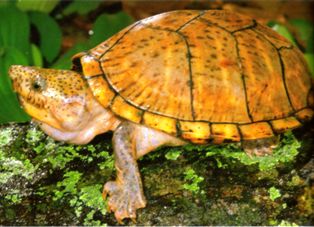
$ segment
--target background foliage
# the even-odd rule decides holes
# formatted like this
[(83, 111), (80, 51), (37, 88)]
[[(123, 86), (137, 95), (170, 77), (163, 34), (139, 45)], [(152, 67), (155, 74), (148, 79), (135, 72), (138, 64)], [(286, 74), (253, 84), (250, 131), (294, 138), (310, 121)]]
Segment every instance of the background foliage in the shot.
[[(129, 24), (134, 20), (124, 12), (113, 14), (100, 14), (95, 20), (92, 28), (90, 38), (81, 43), (77, 43), (64, 53), (61, 51), (62, 35), (61, 24), (59, 24), (62, 18), (76, 13), (82, 15), (86, 14), (97, 7), (102, 1), (74, 1), (62, 10), (58, 16), (54, 16), (50, 14), (59, 1), (57, 0), (48, 1), (26, 0), (16, 2), (12, 1), (2, 2), (0, 6), (0, 13), (1, 17), (0, 24), (0, 117), (0, 123), (13, 122), (24, 122), (30, 120), (20, 107), (16, 95), (12, 92), (11, 83), (7, 73), (10, 66), (15, 64), (28, 65), (32, 65), (40, 67), (45, 67), (69, 69), (71, 65), (71, 56), (78, 52), (86, 50), (95, 46), (108, 38)], [(60, 19), (57, 19), (59, 15)]]

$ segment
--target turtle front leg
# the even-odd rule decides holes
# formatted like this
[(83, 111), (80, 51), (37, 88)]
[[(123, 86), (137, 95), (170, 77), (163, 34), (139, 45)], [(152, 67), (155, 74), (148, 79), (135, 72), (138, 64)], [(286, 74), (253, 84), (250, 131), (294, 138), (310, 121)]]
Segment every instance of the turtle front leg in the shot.
[(103, 197), (106, 198), (107, 194), (109, 194), (108, 207), (110, 211), (113, 211), (118, 222), (121, 223), (122, 219), (127, 218), (136, 219), (136, 209), (142, 208), (146, 206), (146, 201), (143, 193), (142, 184), (138, 167), (136, 160), (135, 140), (134, 129), (133, 125), (125, 123), (123, 123), (115, 130), (113, 137), (113, 145), (115, 160), (115, 167), (117, 172), (117, 176), (115, 181), (110, 181), (105, 184), (103, 193)]
[(109, 210), (114, 212), (116, 218), (119, 223), (125, 218), (130, 218), (135, 221), (137, 209), (142, 208), (146, 206), (146, 200), (143, 191), (141, 178), (136, 160), (140, 157), (149, 152), (162, 145), (166, 145), (175, 146), (184, 144), (185, 142), (169, 135), (154, 130), (141, 125), (134, 124), (129, 122), (123, 122), (115, 131), (113, 137), (113, 145), (115, 160), (115, 167), (117, 171), (117, 176), (115, 181), (110, 181), (105, 184), (103, 194), (104, 199), (109, 193), (108, 206)]

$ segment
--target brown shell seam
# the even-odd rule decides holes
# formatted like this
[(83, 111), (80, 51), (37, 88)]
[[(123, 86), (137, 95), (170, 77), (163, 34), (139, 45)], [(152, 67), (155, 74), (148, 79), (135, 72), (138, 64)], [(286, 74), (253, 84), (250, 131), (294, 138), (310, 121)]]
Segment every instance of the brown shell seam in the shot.
[[(210, 22), (203, 18), (202, 19), (202, 15), (206, 12), (202, 11), (201, 13), (187, 22), (183, 25), (178, 28), (180, 29), (174, 30), (173, 30), (165, 28), (155, 27), (150, 25), (144, 24), (143, 25), (148, 28), (154, 29), (155, 30), (159, 30), (173, 32), (177, 34), (183, 39), (186, 44), (187, 48), (187, 58), (189, 65), (190, 81), (189, 85), (191, 90), (191, 110), (193, 118), (193, 120), (195, 120), (195, 116), (193, 104), (193, 91), (192, 93), (193, 87), (193, 76), (191, 64), (191, 58), (193, 57), (190, 51), (189, 44), (187, 40), (183, 34), (181, 34), (179, 30), (191, 23), (193, 21), (198, 19), (198, 20), (212, 25)], [(255, 20), (252, 20), (252, 24), (231, 32), (220, 26), (215, 24), (214, 26), (215, 26), (227, 32), (232, 35), (232, 38), (233, 36), (236, 42), (237, 42), (236, 38), (233, 35), (235, 32), (244, 30), (249, 29), (256, 26), (256, 24), (257, 24)], [(246, 106), (248, 113), (249, 119), (250, 117), (251, 122), (253, 122), (253, 118), (249, 112), (247, 98), (246, 89), (244, 89), (244, 91), (246, 99)], [(155, 112), (151, 112), (153, 113), (172, 118), (171, 117), (166, 115)], [(242, 75), (242, 79), (244, 84), (245, 84), (244, 77), (244, 75)], [(138, 105), (132, 104), (136, 107)], [(137, 108), (144, 109), (140, 107), (139, 107)], [(239, 55), (238, 58), (239, 60)]]
[[(184, 41), (186, 43), (187, 49), (187, 58), (189, 63), (190, 83), (190, 92), (191, 96), (190, 100), (191, 106), (191, 111), (193, 118), (193, 120), (195, 120), (195, 116), (193, 108), (193, 95), (192, 91), (193, 87), (192, 77), (191, 58), (191, 53), (189, 49), (189, 45), (185, 37), (178, 31), (193, 21), (202, 16), (205, 12), (206, 11), (201, 11), (198, 15), (193, 18), (179, 27), (180, 28), (176, 30), (157, 28), (159, 27), (155, 27), (145, 24), (144, 24), (140, 21), (133, 26), (120, 37), (107, 51), (102, 54), (99, 58), (100, 59), (111, 49), (129, 32), (138, 25), (141, 24), (145, 26), (146, 27), (156, 30), (161, 30), (166, 31), (173, 32), (180, 36)], [(115, 90), (110, 82), (101, 66), (101, 61), (100, 61), (96, 59), (99, 63), (99, 65), (102, 70), (103, 74), (102, 76), (109, 85), (110, 88), (114, 91), (116, 95), (118, 95), (131, 105), (141, 110), (146, 111), (148, 111), (147, 110), (131, 102), (120, 95), (118, 91)], [(171, 117), (157, 112), (150, 112), (156, 114), (172, 118)], [(113, 102), (112, 100), (111, 105)]]
[(234, 35), (234, 33), (241, 31), (242, 31), (256, 27), (257, 23), (253, 18), (252, 23), (244, 27), (237, 30), (233, 31), (232, 32), (223, 27), (218, 25), (219, 24), (214, 24), (207, 20), (203, 18), (202, 18), (199, 20), (211, 25), (215, 26), (229, 33), (233, 38), (235, 42), (236, 46), (235, 46), (240, 69), (241, 71), (241, 79), (243, 84), (245, 101), (247, 113), (248, 116), (252, 123), (253, 121), (254, 123), (253, 117), (250, 111), (248, 103), (247, 87), (244, 74), (243, 72), (243, 68), (242, 63), (239, 52), (239, 45), (238, 41)]
[(215, 24), (212, 23), (204, 18), (201, 17), (199, 20), (208, 24), (216, 27), (223, 30), (231, 35), (231, 38), (232, 36), (234, 40), (236, 45), (235, 46), (240, 69), (241, 71), (240, 76), (241, 74), (241, 79), (243, 84), (245, 101), (246, 109), (248, 117), (252, 123), (253, 122), (254, 122), (252, 115), (249, 108), (248, 102), (247, 87), (244, 74), (243, 72), (243, 68), (242, 63), (239, 52), (238, 41), (234, 35), (234, 33), (245, 30), (250, 29), (256, 27), (257, 23), (253, 18), (252, 22), (253, 23), (241, 28), (234, 31), (230, 31), (223, 27), (215, 23)]
[(125, 36), (126, 35), (139, 24), (142, 22), (140, 21), (137, 22), (132, 25), (134, 26), (132, 26), (122, 35), (121, 36), (121, 37), (117, 39), (115, 43), (112, 43), (114, 44), (110, 47), (99, 56), (99, 60), (100, 59), (107, 53), (110, 52), (112, 48), (118, 44), (120, 40), (124, 38)]
[(281, 70), (281, 74), (283, 83), (285, 90), (286, 95), (290, 106), (292, 110), (292, 112), (296, 110), (295, 109), (292, 103), (289, 92), (287, 88), (287, 85), (285, 73), (285, 69), (282, 58), (280, 51), (280, 49), (284, 48), (291, 49), (292, 49), (292, 45), (289, 47), (282, 46), (279, 48), (278, 48), (266, 37), (262, 33), (257, 31), (254, 29), (251, 30), (256, 33), (262, 37), (275, 48), (279, 58)]
[(195, 120), (195, 114), (193, 100), (194, 100), (193, 95), (193, 76), (191, 60), (192, 56), (189, 44), (187, 40), (181, 32), (180, 34), (180, 30), (182, 29), (190, 23), (200, 17), (205, 13), (205, 11), (201, 11), (198, 15), (187, 22), (174, 31), (175, 32), (181, 36), (181, 37), (184, 41), (186, 45), (187, 53), (187, 57), (189, 68), (189, 76), (190, 80), (189, 84), (190, 90), (190, 103), (191, 109), (192, 119)]

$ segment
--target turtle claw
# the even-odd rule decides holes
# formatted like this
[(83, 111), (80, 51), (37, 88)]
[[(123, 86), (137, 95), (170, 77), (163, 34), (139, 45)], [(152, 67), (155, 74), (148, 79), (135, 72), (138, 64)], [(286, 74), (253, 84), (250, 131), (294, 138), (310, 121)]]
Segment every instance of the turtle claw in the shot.
[(121, 221), (125, 218), (130, 218), (136, 224), (136, 209), (142, 208), (146, 206), (146, 201), (142, 192), (139, 188), (133, 186), (136, 185), (130, 185), (132, 186), (122, 184), (115, 181), (110, 181), (105, 184), (103, 192), (103, 197), (105, 200), (107, 196), (109, 196), (108, 201), (108, 208), (109, 212), (114, 212), (116, 220), (121, 224), (124, 223)]

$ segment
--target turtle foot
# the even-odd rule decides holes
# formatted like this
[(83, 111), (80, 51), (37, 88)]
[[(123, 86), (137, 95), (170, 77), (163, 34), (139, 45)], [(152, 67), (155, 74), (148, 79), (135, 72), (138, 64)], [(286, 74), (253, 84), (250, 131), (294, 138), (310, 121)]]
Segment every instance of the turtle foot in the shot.
[(108, 205), (109, 212), (113, 211), (118, 222), (121, 224), (124, 218), (131, 218), (133, 222), (136, 222), (136, 210), (140, 208), (144, 208), (146, 205), (146, 200), (141, 189), (135, 185), (126, 185), (118, 181), (110, 181), (105, 184), (103, 192), (103, 196), (104, 200), (109, 194)]
[(269, 155), (273, 154), (272, 153), (274, 148), (277, 147), (279, 139), (278, 137), (270, 137), (272, 138), (267, 138), (255, 140), (242, 141), (242, 145), (246, 154), (252, 157), (256, 156), (261, 157)]

